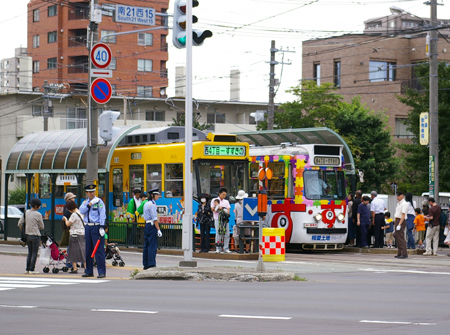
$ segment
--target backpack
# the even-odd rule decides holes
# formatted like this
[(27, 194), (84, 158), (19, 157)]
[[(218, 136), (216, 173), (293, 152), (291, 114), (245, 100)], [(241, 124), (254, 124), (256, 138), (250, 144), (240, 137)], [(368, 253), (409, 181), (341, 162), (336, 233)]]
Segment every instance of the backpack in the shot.
[(439, 222), (441, 226), (445, 226), (447, 223), (447, 213), (446, 215), (445, 211), (441, 210), (440, 219), (439, 217)]

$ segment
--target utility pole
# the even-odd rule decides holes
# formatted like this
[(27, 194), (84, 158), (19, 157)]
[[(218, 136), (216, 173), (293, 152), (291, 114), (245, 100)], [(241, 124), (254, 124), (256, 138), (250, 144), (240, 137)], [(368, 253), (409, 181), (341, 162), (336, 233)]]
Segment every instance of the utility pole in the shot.
[(44, 101), (44, 109), (43, 113), (44, 121), (44, 131), (48, 131), (48, 123), (49, 111), (49, 107), (51, 107), (51, 104), (49, 100), (49, 89), (50, 87), (47, 80), (46, 81), (45, 79), (43, 89), (44, 87), (44, 97), (43, 95)]
[(279, 64), (283, 64), (290, 65), (291, 62), (286, 63), (280, 62), (275, 61), (275, 54), (280, 51), (283, 52), (296, 52), (294, 51), (284, 50), (280, 50), (275, 48), (275, 42), (273, 39), (271, 42), (271, 50), (270, 48), (271, 55), (271, 59), (269, 63), (270, 65), (270, 76), (269, 93), (268, 116), (267, 120), (268, 124), (267, 129), (269, 130), (273, 130), (274, 120), (274, 114), (275, 106), (274, 108), (275, 88), (275, 65)]
[(429, 196), (434, 197), (437, 203), (439, 203), (439, 150), (438, 107), (438, 42), (436, 26), (437, 26), (437, 0), (431, 0), (429, 3), (431, 11), (430, 18), (430, 52), (429, 71), (430, 75), (429, 82), (429, 100), (430, 122), (430, 133), (429, 156)]
[[(98, 146), (97, 148), (98, 140), (98, 111), (96, 107), (92, 108), (92, 98), (90, 92), (90, 88), (93, 80), (91, 74), (92, 63), (89, 58), (88, 97), (87, 130), (87, 141), (88, 149), (86, 155), (87, 162), (86, 165), (86, 183), (91, 184), (98, 179)], [(94, 13), (95, 7), (98, 3), (98, 0), (91, 0), (90, 9), (90, 23), (88, 28), (89, 34), (88, 50), (90, 56), (91, 49), (98, 40), (98, 24), (94, 20)]]

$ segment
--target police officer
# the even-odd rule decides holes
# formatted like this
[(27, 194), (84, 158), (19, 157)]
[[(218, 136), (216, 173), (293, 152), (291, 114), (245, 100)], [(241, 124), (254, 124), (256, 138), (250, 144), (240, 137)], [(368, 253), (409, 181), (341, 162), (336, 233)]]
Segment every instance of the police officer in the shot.
[(156, 202), (159, 198), (160, 194), (158, 189), (153, 189), (148, 192), (148, 201), (145, 203), (144, 208), (143, 215), (146, 223), (145, 228), (145, 235), (143, 255), (143, 269), (145, 270), (156, 266), (157, 242), (157, 236), (162, 238), (162, 234), (160, 230), (157, 215), (157, 209)]
[(106, 212), (105, 205), (101, 199), (95, 196), (96, 185), (88, 185), (85, 187), (86, 193), (86, 199), (80, 206), (79, 211), (84, 215), (85, 227), (86, 257), (86, 266), (85, 273), (81, 277), (93, 277), (93, 259), (91, 255), (98, 240), (100, 240), (99, 246), (96, 252), (98, 278), (105, 278), (106, 274), (104, 242)]

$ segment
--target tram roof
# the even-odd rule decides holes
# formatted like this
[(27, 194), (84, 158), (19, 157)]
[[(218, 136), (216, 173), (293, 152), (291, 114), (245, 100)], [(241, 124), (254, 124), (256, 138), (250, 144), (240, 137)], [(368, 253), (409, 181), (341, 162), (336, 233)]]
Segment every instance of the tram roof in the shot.
[(234, 133), (237, 137), (237, 141), (249, 143), (250, 145), (261, 146), (267, 146), (280, 145), (283, 143), (312, 144), (334, 144), (343, 145), (343, 149), (344, 159), (346, 163), (346, 173), (355, 174), (355, 163), (350, 149), (344, 139), (337, 133), (331, 129), (324, 127), (318, 128), (309, 128), (287, 129), (268, 130), (249, 132), (242, 132)]
[[(87, 128), (66, 130), (38, 132), (27, 135), (17, 142), (11, 151), (7, 159), (5, 173), (86, 173), (86, 151), (88, 150), (87, 139)], [(139, 126), (126, 126), (120, 128), (111, 141), (106, 146), (98, 145), (98, 172), (103, 173), (108, 171), (114, 150), (119, 143), (127, 134), (135, 129), (139, 128)], [(104, 142), (99, 136), (98, 143)]]

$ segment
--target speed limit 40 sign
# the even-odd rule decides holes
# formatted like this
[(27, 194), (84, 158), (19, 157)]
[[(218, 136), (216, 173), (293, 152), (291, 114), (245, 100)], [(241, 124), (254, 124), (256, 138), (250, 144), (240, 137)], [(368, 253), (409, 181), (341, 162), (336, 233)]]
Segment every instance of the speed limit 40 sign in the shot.
[(94, 65), (98, 68), (102, 68), (101, 69), (105, 68), (109, 66), (112, 58), (112, 54), (110, 49), (106, 44), (102, 43), (98, 43), (96, 44), (95, 44), (91, 51), (91, 60)]

